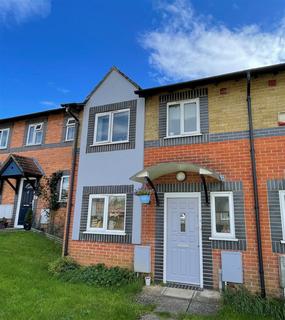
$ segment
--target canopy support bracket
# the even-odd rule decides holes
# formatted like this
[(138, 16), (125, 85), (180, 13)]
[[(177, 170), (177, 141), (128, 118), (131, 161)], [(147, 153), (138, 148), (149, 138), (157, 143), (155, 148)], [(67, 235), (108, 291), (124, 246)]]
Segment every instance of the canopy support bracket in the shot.
[(209, 206), (209, 201), (208, 192), (205, 176), (201, 174), (200, 175), (203, 186), (205, 195), (205, 201), (207, 206)]
[(17, 185), (16, 187), (8, 180), (10, 179), (6, 179), (3, 181), (6, 181), (9, 185), (15, 192), (16, 194), (17, 192)]
[(156, 201), (156, 206), (159, 207), (159, 200), (158, 196), (157, 191), (153, 183), (150, 178), (146, 176), (145, 179), (150, 186), (154, 192), (155, 197)]

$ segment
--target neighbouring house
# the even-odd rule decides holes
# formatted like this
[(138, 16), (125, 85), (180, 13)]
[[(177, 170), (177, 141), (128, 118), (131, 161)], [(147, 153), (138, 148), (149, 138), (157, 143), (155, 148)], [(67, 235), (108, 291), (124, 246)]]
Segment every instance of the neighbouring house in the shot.
[[(151, 273), (154, 280), (176, 285), (188, 285), (203, 288), (217, 289), (224, 282), (242, 283), (252, 291), (277, 295), (281, 295), (279, 265), (284, 260), (285, 246), (285, 125), (285, 64), (271, 66), (142, 90), (132, 81), (118, 70), (113, 68), (85, 101), (77, 178), (77, 187), (74, 208), (71, 213), (68, 254), (83, 264), (102, 263), (127, 267), (138, 271)], [(139, 197), (132, 195), (138, 183), (152, 191), (150, 204), (139, 205)]]
[[(69, 178), (72, 161), (72, 152), (75, 133), (75, 119), (62, 108), (61, 108), (4, 119), (0, 119), (0, 219), (6, 218), (10, 227), (23, 228), (26, 212), (31, 208), (34, 214), (33, 221), (34, 227), (48, 232), (63, 238), (69, 185)], [(80, 113), (82, 107), (77, 106), (75, 112)]]

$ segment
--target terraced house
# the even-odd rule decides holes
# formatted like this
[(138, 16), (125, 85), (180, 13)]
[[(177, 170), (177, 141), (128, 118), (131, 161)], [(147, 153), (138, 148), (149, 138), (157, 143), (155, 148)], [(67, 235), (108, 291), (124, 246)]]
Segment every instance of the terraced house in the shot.
[[(6, 119), (0, 119), (0, 180), (1, 184), (0, 193), (0, 220), (6, 219), (10, 227), (23, 228), (26, 214), (29, 209), (33, 209), (33, 227), (47, 231), (59, 237), (63, 237), (67, 205), (70, 174), (73, 156), (73, 146), (76, 130), (75, 119), (62, 108), (18, 116)], [(53, 192), (48, 191), (45, 197), (43, 189), (49, 189), (50, 181), (54, 182), (55, 187)], [(81, 107), (77, 106), (74, 112), (80, 116)], [(51, 193), (53, 193), (54, 208), (51, 208)]]
[[(242, 283), (251, 290), (276, 295), (281, 293), (279, 282), (282, 277), (279, 267), (285, 250), (285, 225), (284, 208), (285, 182), (284, 178), (285, 162), (284, 154), (285, 140), (284, 114), (285, 110), (285, 65), (283, 64), (142, 90), (117, 70), (112, 70), (94, 91), (86, 102), (84, 112), (75, 208), (71, 216), (72, 227), (69, 233), (69, 254), (80, 262), (86, 264), (102, 262), (108, 265), (117, 265), (131, 268), (139, 272), (151, 273), (153, 279), (173, 285), (186, 285), (203, 288), (217, 288), (224, 283)], [(137, 196), (133, 196), (134, 183), (142, 184), (153, 191), (150, 204), (139, 205)]]

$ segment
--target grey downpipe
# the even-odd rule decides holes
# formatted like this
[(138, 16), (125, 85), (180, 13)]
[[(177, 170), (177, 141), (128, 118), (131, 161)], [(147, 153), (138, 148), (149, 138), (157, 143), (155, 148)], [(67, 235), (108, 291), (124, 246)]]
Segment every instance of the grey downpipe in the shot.
[(66, 111), (70, 116), (74, 118), (76, 123), (75, 128), (75, 135), (73, 143), (72, 156), (72, 161), (70, 179), (69, 195), (68, 200), (67, 213), (65, 227), (65, 236), (63, 250), (63, 255), (66, 256), (68, 255), (69, 230), (70, 228), (70, 218), (71, 214), (72, 204), (74, 185), (74, 179), (76, 164), (77, 147), (79, 132), (79, 128), (80, 122), (78, 118), (71, 112), (69, 107), (66, 107)]
[(264, 273), (263, 257), (262, 250), (261, 230), (260, 221), (259, 201), (258, 194), (257, 174), (256, 167), (255, 148), (254, 144), (253, 125), (252, 113), (251, 98), (251, 76), (250, 72), (247, 72), (247, 106), (248, 116), (249, 132), (250, 148), (251, 164), (252, 168), (253, 186), (254, 195), (255, 213), (256, 229), (256, 233), (258, 249), (258, 257), (259, 271), (260, 285), (261, 295), (264, 299), (266, 296)]

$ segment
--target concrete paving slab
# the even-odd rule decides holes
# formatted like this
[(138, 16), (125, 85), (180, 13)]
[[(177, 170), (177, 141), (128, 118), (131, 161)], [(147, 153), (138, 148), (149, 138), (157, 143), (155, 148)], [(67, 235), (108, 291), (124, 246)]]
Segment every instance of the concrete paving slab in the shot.
[(168, 312), (174, 314), (184, 313), (186, 312), (189, 305), (190, 300), (175, 298), (169, 297), (165, 297), (164, 295), (158, 302), (156, 307), (154, 311), (157, 312)]
[(166, 288), (162, 293), (162, 295), (169, 297), (172, 297), (181, 299), (185, 299), (187, 300), (192, 299), (195, 292), (194, 290), (185, 289), (175, 288)]
[(213, 315), (217, 313), (220, 306), (218, 303), (209, 303), (209, 304), (204, 302), (192, 301), (187, 312), (187, 313), (191, 314), (204, 315)]
[(153, 314), (148, 314), (144, 315), (139, 319), (144, 320), (160, 320), (160, 319), (157, 315)]
[(194, 301), (209, 303), (217, 303), (221, 300), (221, 296), (220, 292), (212, 290), (205, 290), (201, 291), (196, 291), (196, 293), (194, 297), (193, 298)]

